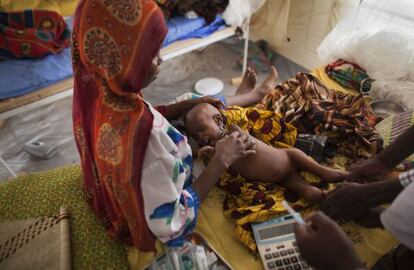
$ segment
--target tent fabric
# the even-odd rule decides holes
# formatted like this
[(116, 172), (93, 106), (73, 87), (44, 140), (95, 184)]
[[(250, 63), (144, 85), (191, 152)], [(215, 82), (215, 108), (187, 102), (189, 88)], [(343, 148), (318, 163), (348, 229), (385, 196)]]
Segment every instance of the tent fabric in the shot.
[(316, 51), (319, 45), (325, 37), (333, 28), (339, 20), (356, 9), (360, 1), (358, 0), (333, 0), (325, 1), (311, 0), (307, 1), (299, 0), (268, 0), (264, 5), (253, 17), (251, 21), (251, 35), (252, 39), (256, 39), (261, 38), (266, 40), (275, 51), (296, 63), (310, 70), (319, 67), (321, 64)]

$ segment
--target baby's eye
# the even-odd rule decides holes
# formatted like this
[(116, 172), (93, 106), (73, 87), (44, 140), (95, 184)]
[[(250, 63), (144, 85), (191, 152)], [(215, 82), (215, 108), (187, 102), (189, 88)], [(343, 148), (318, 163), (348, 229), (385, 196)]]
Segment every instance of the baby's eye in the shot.
[(205, 125), (201, 125), (198, 130), (200, 131), (198, 132), (202, 132), (205, 131), (206, 127)]
[(208, 138), (202, 138), (201, 143), (204, 145), (209, 145), (210, 141)]

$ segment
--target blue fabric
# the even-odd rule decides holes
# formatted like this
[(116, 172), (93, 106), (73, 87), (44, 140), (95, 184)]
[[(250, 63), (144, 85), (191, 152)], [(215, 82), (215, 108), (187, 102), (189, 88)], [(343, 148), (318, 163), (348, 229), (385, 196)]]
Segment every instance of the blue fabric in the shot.
[[(72, 76), (72, 70), (71, 49), (67, 48), (57, 55), (49, 55), (41, 59), (8, 60), (0, 61), (0, 100), (20, 96), (32, 92), (37, 89), (50, 85)], [(72, 18), (66, 20), (69, 29), (72, 29)]]
[[(178, 247), (183, 245), (186, 239), (186, 236), (193, 231), (196, 226), (197, 220), (200, 204), (200, 200), (198, 194), (191, 188), (193, 187), (189, 187), (185, 189), (191, 194), (192, 200), (187, 202), (187, 203), (193, 207), (194, 207), (195, 214), (195, 218), (187, 224), (185, 229), (182, 235), (167, 242), (166, 245), (170, 247)], [(187, 200), (190, 200), (190, 198), (187, 198)], [(180, 200), (181, 201), (182, 197)]]
[(209, 24), (207, 24), (204, 18), (200, 17), (193, 19), (188, 19), (183, 16), (179, 16), (171, 18), (167, 21), (168, 32), (163, 44), (163, 48), (164, 47), (176, 41), (185, 39), (194, 38), (202, 38), (208, 36), (212, 33), (225, 27), (225, 22), (221, 17), (217, 16), (213, 22)]
[[(20, 96), (26, 94), (68, 78), (72, 77), (71, 51), (69, 47), (59, 54), (55, 55), (50, 55), (41, 59), (12, 60), (0, 61), (0, 100)], [(163, 47), (175, 41), (190, 38), (198, 38), (205, 37), (218, 30), (224, 27), (224, 20), (217, 16), (215, 20), (208, 26), (203, 18), (189, 19), (182, 17), (171, 18), (167, 23), (169, 29)], [(66, 19), (69, 29), (72, 29), (73, 18)]]
[(225, 96), (221, 95), (214, 95), (212, 96), (218, 99), (226, 106), (228, 105), (226, 100)]

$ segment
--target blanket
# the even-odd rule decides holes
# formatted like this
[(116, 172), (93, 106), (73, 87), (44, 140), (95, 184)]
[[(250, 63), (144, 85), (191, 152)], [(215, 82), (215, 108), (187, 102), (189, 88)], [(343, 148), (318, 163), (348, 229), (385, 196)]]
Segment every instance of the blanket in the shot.
[(28, 10), (21, 12), (0, 12), (0, 59), (40, 58), (50, 54), (56, 54), (70, 45), (70, 32), (62, 17), (57, 13), (51, 11), (37, 10)]
[[(297, 137), (297, 130), (293, 125), (299, 128), (299, 133), (306, 133), (327, 134), (338, 146), (338, 152), (343, 155), (326, 161), (343, 168), (349, 161), (358, 157), (368, 157), (376, 153), (382, 145), (382, 139), (374, 128), (376, 119), (370, 107), (365, 103), (362, 95), (350, 95), (330, 90), (310, 74), (300, 73), (296, 77), (281, 84), (271, 93), (265, 97), (262, 103), (253, 108), (229, 107), (225, 112), (227, 127), (236, 124), (256, 138), (274, 147), (294, 147)], [(219, 186), (227, 192), (223, 205), (225, 216), (236, 220), (235, 233), (246, 246), (253, 251), (257, 250), (250, 224), (265, 221), (285, 213), (285, 208), (280, 204), (284, 200), (290, 202), (293, 208), (306, 213), (312, 210), (306, 201), (298, 197), (298, 195), (274, 183), (265, 183), (257, 181), (248, 181), (235, 172), (230, 170), (220, 179)], [(301, 172), (302, 176), (313, 185), (321, 189), (330, 190), (335, 189), (334, 185), (323, 182), (317, 177), (307, 172)]]
[(285, 119), (286, 123), (291, 123), (298, 129), (299, 133), (312, 133), (326, 135), (329, 137), (330, 141), (338, 146), (338, 153), (346, 156), (351, 160), (355, 160), (358, 158), (368, 158), (378, 152), (382, 147), (382, 139), (376, 131), (374, 127), (378, 120), (371, 108), (365, 101), (361, 94), (355, 95), (345, 94), (328, 88), (312, 75), (307, 73), (298, 73), (295, 77), (284, 82), (276, 87), (272, 92), (267, 95), (257, 107), (266, 110), (272, 110)]

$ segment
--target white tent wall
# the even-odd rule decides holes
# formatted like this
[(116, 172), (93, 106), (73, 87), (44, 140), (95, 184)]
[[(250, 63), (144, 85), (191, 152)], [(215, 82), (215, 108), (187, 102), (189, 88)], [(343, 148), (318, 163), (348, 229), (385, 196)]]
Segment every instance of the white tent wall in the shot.
[(358, 0), (267, 0), (258, 12), (254, 14), (251, 20), (251, 38), (254, 40), (263, 39), (267, 41), (274, 50), (298, 64), (310, 70), (321, 65), (317, 52), (318, 47), (325, 37), (335, 26), (344, 17), (356, 9), (360, 1)]

